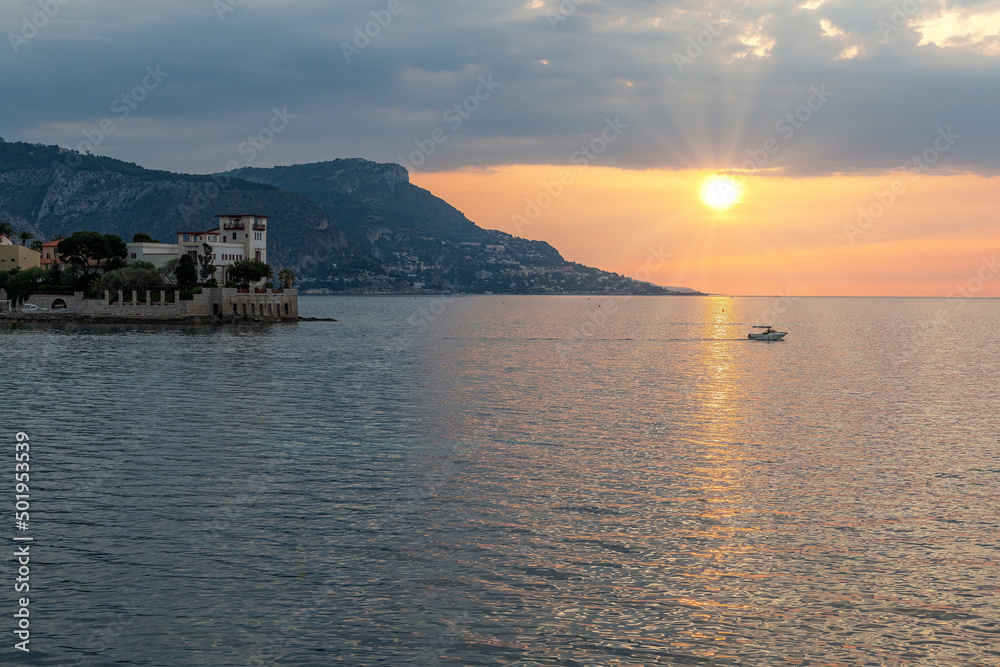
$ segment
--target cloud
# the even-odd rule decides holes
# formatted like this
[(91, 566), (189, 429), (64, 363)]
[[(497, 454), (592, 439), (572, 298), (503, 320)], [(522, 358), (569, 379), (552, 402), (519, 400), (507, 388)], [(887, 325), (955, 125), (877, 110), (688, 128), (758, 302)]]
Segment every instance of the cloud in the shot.
[[(117, 128), (96, 150), (152, 167), (199, 172), (217, 171), (240, 156), (238, 146), (265, 126), (275, 108), (287, 108), (297, 118), (254, 159), (255, 167), (354, 156), (394, 162), (439, 128), (447, 134), (421, 169), (437, 170), (519, 163), (565, 163), (614, 116), (630, 125), (620, 142), (599, 157), (602, 165), (632, 168), (738, 167), (770, 138), (780, 144), (765, 166), (793, 175), (894, 169), (925, 147), (939, 127), (951, 126), (963, 138), (934, 167), (994, 173), (1000, 159), (1000, 138), (992, 113), (1000, 100), (995, 3), (961, 4), (913, 0), (914, 12), (894, 15), (894, 2), (811, 0), (795, 5), (772, 1), (515, 0), (476, 4), (451, 0), (399, 0), (398, 13), (390, 12), (390, 0), (368, 0), (358, 3), (178, 0), (143, 3), (141, 10), (123, 0), (69, 2), (15, 54), (9, 38), (40, 8), (36, 1), (16, 0), (0, 7), (2, 35), (0, 124), (3, 137), (74, 146), (106, 116), (114, 119)], [(147, 67), (159, 65), (171, 75), (122, 119), (111, 106), (141, 82)], [(457, 125), (445, 116), (475, 93), (480, 77), (492, 75), (502, 86)], [(782, 120), (807, 105), (813, 86), (825, 86), (834, 94), (790, 135), (777, 129)], [(679, 70), (676, 54), (691, 60)]]
[(994, 3), (965, 8), (953, 7), (946, 8), (936, 15), (926, 18), (914, 27), (921, 36), (920, 46), (932, 44), (940, 47), (951, 48), (969, 47), (976, 52), (990, 56), (1000, 56), (1000, 3)]

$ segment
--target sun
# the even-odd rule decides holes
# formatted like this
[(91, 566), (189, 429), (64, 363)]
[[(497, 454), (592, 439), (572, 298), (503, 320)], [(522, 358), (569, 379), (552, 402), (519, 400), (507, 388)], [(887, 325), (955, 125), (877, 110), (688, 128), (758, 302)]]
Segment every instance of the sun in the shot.
[(705, 179), (701, 192), (701, 196), (703, 203), (712, 208), (720, 211), (728, 209), (739, 201), (742, 189), (739, 183), (731, 177), (719, 175), (713, 175)]

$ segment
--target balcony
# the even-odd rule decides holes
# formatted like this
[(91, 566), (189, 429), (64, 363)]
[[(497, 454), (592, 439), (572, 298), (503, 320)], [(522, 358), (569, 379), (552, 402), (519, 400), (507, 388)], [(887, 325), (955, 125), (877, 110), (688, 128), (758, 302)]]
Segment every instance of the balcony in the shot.
[(258, 231), (266, 231), (266, 223), (254, 222), (253, 225), (253, 230)]
[(227, 222), (223, 224), (223, 229), (231, 231), (232, 230), (245, 230), (245, 224), (241, 222)]

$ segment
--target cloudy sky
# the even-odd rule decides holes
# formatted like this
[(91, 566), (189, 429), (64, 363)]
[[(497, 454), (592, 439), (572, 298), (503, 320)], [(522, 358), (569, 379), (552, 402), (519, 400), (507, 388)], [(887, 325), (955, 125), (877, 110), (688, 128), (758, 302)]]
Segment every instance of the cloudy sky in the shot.
[[(948, 295), (960, 287), (973, 296), (1000, 296), (1000, 268), (989, 269), (1000, 244), (1000, 3), (938, 0), (660, 2), (656, 0), (325, 1), (227, 0), (6, 0), (0, 7), (0, 137), (59, 144), (164, 169), (203, 174), (243, 165), (267, 166), (352, 157), (405, 163), (413, 181), (450, 201), (481, 225), (551, 242), (570, 259), (671, 284), (728, 293)], [(702, 193), (706, 180), (719, 173), (731, 177), (729, 202)]]

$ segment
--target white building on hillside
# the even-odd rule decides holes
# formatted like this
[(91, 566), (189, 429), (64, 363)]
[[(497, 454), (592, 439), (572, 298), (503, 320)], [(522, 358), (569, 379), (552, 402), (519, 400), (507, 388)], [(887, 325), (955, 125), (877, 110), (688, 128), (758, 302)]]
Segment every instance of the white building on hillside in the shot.
[(228, 280), (227, 268), (232, 262), (245, 259), (256, 259), (267, 263), (266, 241), (268, 216), (227, 214), (214, 216), (219, 220), (218, 226), (212, 230), (192, 232), (177, 232), (177, 243), (150, 243), (138, 242), (128, 243), (127, 263), (146, 261), (159, 268), (172, 259), (179, 259), (181, 255), (188, 254), (200, 265), (200, 257), (204, 254), (203, 243), (209, 243), (216, 272), (213, 276), (221, 286)]

